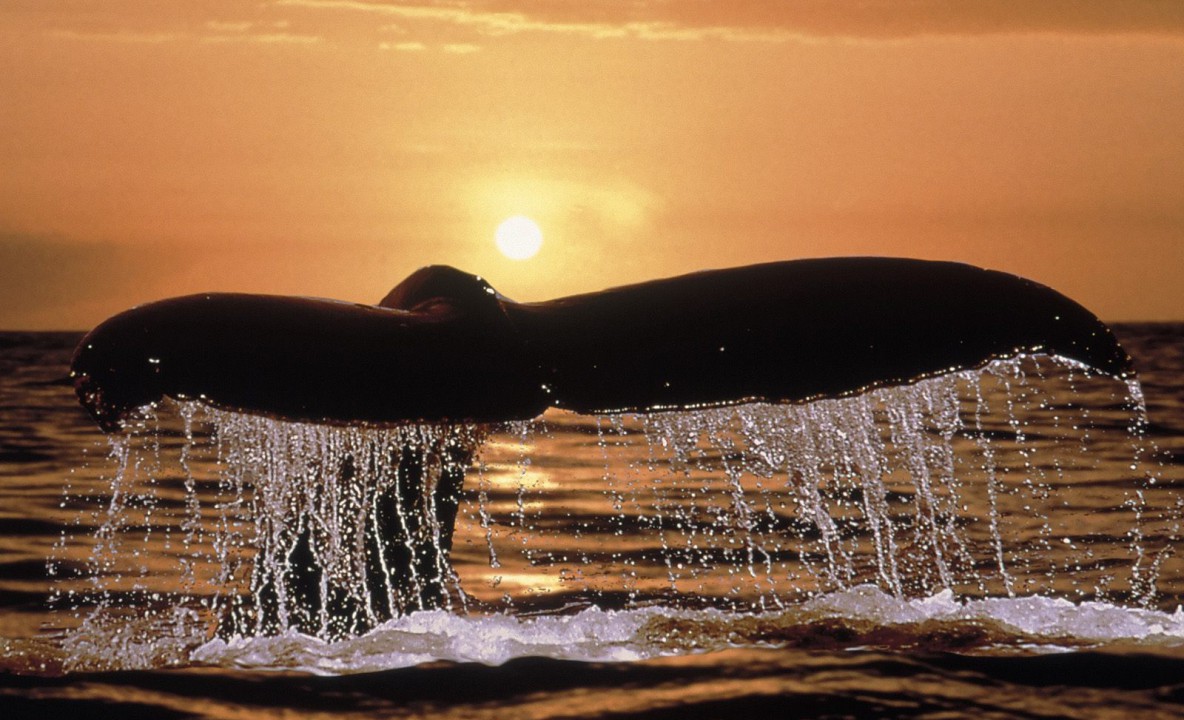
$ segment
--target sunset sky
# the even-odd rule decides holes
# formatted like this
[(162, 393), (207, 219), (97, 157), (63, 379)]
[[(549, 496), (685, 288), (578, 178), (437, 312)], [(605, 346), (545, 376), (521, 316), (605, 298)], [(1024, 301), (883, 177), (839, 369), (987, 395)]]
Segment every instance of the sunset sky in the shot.
[[(418, 266), (444, 262), (484, 276), (510, 298), (534, 300), (701, 269), (803, 257), (870, 254), (952, 259), (1019, 273), (1056, 287), (1109, 320), (1184, 319), (1184, 3), (1173, 0), (967, 0), (960, 2), (876, 0), (484, 0), (428, 2), (345, 0), (0, 0), (0, 329), (85, 329), (127, 306), (161, 297), (208, 290), (301, 294), (373, 302)], [(543, 231), (543, 249), (529, 260), (509, 260), (494, 246), (494, 228), (513, 214), (531, 217)]]

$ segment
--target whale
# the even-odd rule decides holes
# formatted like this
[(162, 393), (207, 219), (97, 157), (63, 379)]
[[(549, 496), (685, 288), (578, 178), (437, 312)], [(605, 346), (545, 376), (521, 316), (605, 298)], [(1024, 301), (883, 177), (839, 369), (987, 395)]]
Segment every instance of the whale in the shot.
[[(72, 359), (71, 376), (79, 400), (104, 432), (119, 432), (134, 411), (168, 397), (288, 421), (345, 425), (482, 424), (531, 419), (554, 407), (580, 413), (654, 413), (756, 402), (795, 403), (853, 395), (1026, 354), (1051, 354), (1116, 379), (1134, 376), (1132, 362), (1110, 329), (1086, 308), (1047, 286), (1013, 275), (957, 263), (894, 258), (830, 258), (780, 262), (689, 274), (539, 302), (515, 303), (478, 276), (439, 264), (415, 271), (374, 305), (313, 298), (230, 293), (205, 293), (161, 300), (124, 311), (98, 325), (81, 340)], [(318, 617), (352, 618), (346, 631), (357, 634), (399, 613), (447, 607), (453, 529), (473, 446), (455, 444), (432, 448), (411, 446), (399, 449), (395, 481), (372, 502), (365, 528), (365, 612), (325, 593), (327, 570), (317, 563), (315, 530), (305, 523), (289, 553), (293, 571), (252, 578), (257, 613), (223, 619), (221, 634), (282, 633), (289, 624), (307, 633), (326, 632)], [(343, 465), (339, 479), (349, 481), (351, 469)], [(281, 612), (283, 597), (295, 610)]]
[(130, 411), (166, 397), (199, 400), (216, 407), (295, 421), (347, 424), (480, 423), (533, 418), (552, 407), (583, 413), (652, 412), (753, 402), (790, 403), (855, 394), (1024, 354), (1043, 353), (1073, 360), (1105, 375), (1124, 379), (1134, 374), (1131, 359), (1105, 324), (1081, 305), (1049, 287), (1015, 275), (952, 262), (873, 257), (794, 260), (695, 273), (538, 302), (515, 303), (478, 276), (440, 265), (418, 269), (374, 305), (313, 298), (230, 293), (202, 293), (152, 302), (117, 314), (84, 336), (72, 359), (71, 378), (81, 403), (104, 431), (116, 431)]

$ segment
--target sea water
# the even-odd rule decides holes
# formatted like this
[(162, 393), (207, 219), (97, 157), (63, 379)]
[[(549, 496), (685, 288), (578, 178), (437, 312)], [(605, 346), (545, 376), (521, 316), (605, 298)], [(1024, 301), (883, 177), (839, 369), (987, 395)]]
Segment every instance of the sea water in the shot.
[[(5, 351), (5, 512), (4, 661), (13, 670), (188, 667), (243, 668), (334, 674), (418, 669), (433, 661), (476, 662), (511, 668), (529, 656), (581, 662), (588, 668), (624, 661), (644, 676), (687, 654), (709, 653), (725, 675), (740, 647), (747, 668), (757, 656), (780, 667), (794, 648), (903, 652), (902, 666), (924, 653), (999, 654), (1032, 658), (1051, 652), (1140, 648), (1170, 655), (1181, 645), (1180, 567), (1172, 551), (1179, 530), (1180, 336), (1171, 326), (1126, 329), (1144, 380), (1147, 416), (1131, 388), (1051, 358), (1024, 358), (851, 398), (788, 406), (749, 405), (688, 413), (587, 417), (551, 412), (537, 422), (497, 428), (332, 429), (263, 420), (196, 406), (165, 405), (145, 411), (128, 434), (108, 445), (75, 407), (68, 389), (45, 384), (68, 356), (69, 337), (14, 336)], [(365, 592), (352, 565), (368, 492), (391, 476), (378, 464), (351, 485), (330, 486), (341, 457), (382, 456), (458, 436), (481, 447), (469, 470), (457, 524), (445, 608), (395, 617), (357, 634), (310, 634), (283, 627), (253, 636), (217, 632), (228, 607), (249, 603), (257, 572), (283, 573), (292, 545), (258, 540), (296, 517), (316, 516), (324, 531), (316, 552), (338, 586)], [(540, 682), (536, 692), (559, 692)]]

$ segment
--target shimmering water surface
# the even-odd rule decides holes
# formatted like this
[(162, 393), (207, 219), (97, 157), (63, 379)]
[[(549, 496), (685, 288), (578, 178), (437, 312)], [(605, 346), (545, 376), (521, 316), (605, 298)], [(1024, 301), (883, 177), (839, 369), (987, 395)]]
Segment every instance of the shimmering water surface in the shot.
[[(856, 397), (797, 406), (750, 405), (686, 413), (592, 417), (553, 412), (533, 423), (481, 428), (332, 428), (282, 423), (173, 402), (146, 411), (114, 442), (102, 437), (61, 384), (76, 334), (4, 334), (0, 336), (0, 706), (3, 718), (119, 705), (121, 714), (154, 717), (270, 715), (328, 711), (362, 715), (595, 717), (854, 716), (1177, 716), (1184, 708), (1184, 559), (1177, 557), (1184, 466), (1184, 325), (1130, 325), (1117, 328), (1140, 372), (1142, 391), (1049, 357), (1024, 358)], [(429, 460), (429, 485), (452, 463), (470, 465), (461, 496), (450, 563), (426, 553), (444, 529), (427, 521), (403, 530), (409, 555), (427, 557), (410, 576), (367, 571), (368, 531), (377, 521), (372, 500), (397, 483), (399, 460), (412, 451)], [(288, 592), (290, 576), (317, 567), (313, 599)]]

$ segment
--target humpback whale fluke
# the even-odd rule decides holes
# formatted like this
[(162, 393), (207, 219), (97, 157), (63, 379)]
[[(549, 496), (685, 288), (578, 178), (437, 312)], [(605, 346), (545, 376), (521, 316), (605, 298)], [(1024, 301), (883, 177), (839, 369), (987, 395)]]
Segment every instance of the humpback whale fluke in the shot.
[[(1133, 375), (1131, 360), (1106, 326), (1085, 308), (1046, 286), (1008, 274), (953, 263), (883, 258), (847, 258), (793, 261), (698, 273), (535, 303), (517, 303), (499, 294), (483, 279), (446, 266), (423, 267), (398, 285), (376, 306), (308, 298), (237, 294), (202, 294), (163, 300), (128, 310), (100, 324), (80, 342), (70, 371), (81, 402), (106, 432), (119, 430), (127, 413), (166, 396), (289, 421), (375, 425), (475, 423), (530, 419), (552, 406), (587, 413), (684, 409), (756, 401), (788, 403), (860, 393), (1028, 353), (1063, 356), (1120, 379)], [(320, 616), (356, 624), (332, 632), (359, 632), (396, 614), (447, 605), (453, 528), (466, 472), (480, 437), (444, 433), (432, 443), (409, 439), (403, 447), (381, 447), (391, 458), (348, 459), (325, 471), (347, 481), (373, 464), (387, 474), (367, 499), (359, 583), (367, 597), (354, 599), (316, 552), (320, 532), (310, 523), (292, 522), (291, 535), (261, 533), (259, 557), (286, 557), (280, 570), (265, 567), (252, 578), (255, 615), (228, 618), (224, 630), (272, 633), (290, 624), (307, 632), (323, 630)]]
[(80, 400), (105, 431), (115, 430), (126, 412), (166, 396), (202, 400), (220, 407), (292, 420), (335, 423), (476, 422), (527, 419), (551, 406), (583, 412), (646, 411), (731, 404), (748, 401), (791, 402), (857, 393), (1025, 353), (1057, 354), (1118, 378), (1133, 374), (1131, 360), (1106, 325), (1080, 305), (1046, 286), (1009, 274), (956, 263), (890, 258), (833, 258), (782, 262), (702, 272), (536, 303), (517, 303), (499, 294), (483, 279), (443, 265), (417, 270), (375, 306), (320, 299), (240, 294), (200, 294), (148, 303), (112, 317), (87, 334), (75, 353), (71, 371)]

